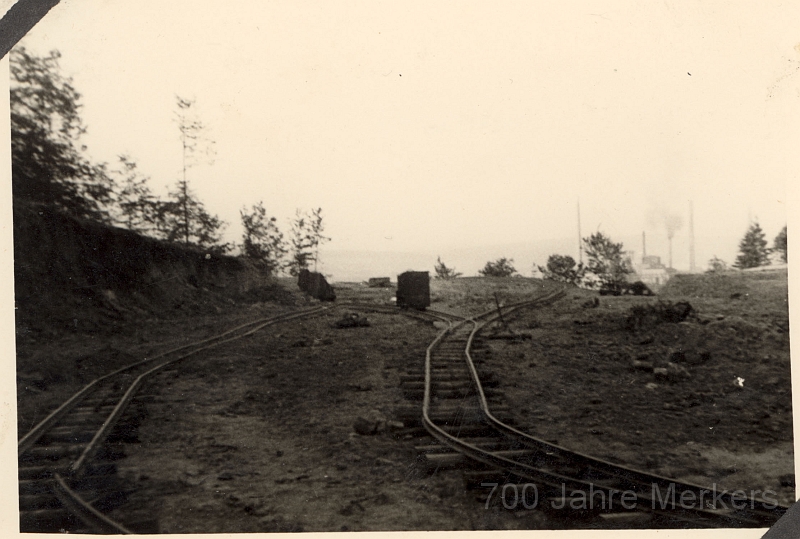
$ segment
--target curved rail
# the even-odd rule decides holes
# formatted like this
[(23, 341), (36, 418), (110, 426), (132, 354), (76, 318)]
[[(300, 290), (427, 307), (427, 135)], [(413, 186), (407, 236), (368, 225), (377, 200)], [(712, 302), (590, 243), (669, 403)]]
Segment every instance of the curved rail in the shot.
[(200, 352), (250, 335), (270, 325), (320, 314), (331, 307), (323, 306), (292, 313), (287, 313), (242, 324), (215, 336), (175, 348), (114, 371), (91, 382), (46, 417), (18, 442), (20, 505), (20, 524), (22, 531), (62, 531), (67, 527), (82, 532), (75, 518), (91, 531), (102, 533), (131, 533), (126, 527), (108, 518), (68, 483), (91, 484), (93, 497), (102, 499), (103, 481), (113, 483), (115, 470), (113, 466), (90, 466), (144, 381), (163, 369)]
[[(532, 481), (558, 492), (572, 491), (595, 492), (601, 491), (610, 498), (615, 493), (634, 492), (636, 499), (633, 507), (665, 516), (670, 520), (680, 520), (700, 526), (716, 526), (723, 524), (758, 526), (771, 525), (788, 509), (757, 497), (743, 499), (726, 492), (709, 495), (713, 489), (689, 483), (678, 482), (668, 478), (618, 465), (558, 446), (532, 436), (497, 418), (492, 412), (470, 351), (476, 335), (490, 322), (500, 316), (492, 310), (450, 327), (439, 334), (426, 351), (425, 380), (422, 415), (425, 428), (438, 441), (451, 449), (476, 461), (504, 471), (510, 477), (525, 481)], [(467, 367), (477, 403), (482, 413), (484, 426), (498, 439), (487, 448), (446, 430), (431, 419), (433, 373), (432, 366), (434, 353), (448, 337), (457, 342), (465, 340), (461, 365)], [(506, 307), (506, 314), (524, 307), (543, 305), (563, 297), (563, 290), (533, 300)], [(680, 503), (683, 499), (700, 500), (700, 505), (696, 507)], [(453, 358), (441, 358), (440, 363), (456, 364)], [(703, 493), (713, 499), (713, 503), (703, 503)]]

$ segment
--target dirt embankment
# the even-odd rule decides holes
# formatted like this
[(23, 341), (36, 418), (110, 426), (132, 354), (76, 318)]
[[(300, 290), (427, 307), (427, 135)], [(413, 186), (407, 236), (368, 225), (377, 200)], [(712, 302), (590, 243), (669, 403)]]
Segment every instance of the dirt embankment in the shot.
[(252, 309), (242, 309), (243, 305), (267, 312), (297, 303), (300, 299), (268, 278), (250, 263), (239, 258), (213, 255), (141, 236), (130, 231), (81, 220), (35, 205), (16, 203), (14, 209), (15, 292), (18, 396), (20, 432), (25, 432), (48, 410), (93, 378), (139, 359), (161, 344), (185, 342), (193, 337), (219, 332), (221, 314), (230, 315), (232, 321), (255, 314)]

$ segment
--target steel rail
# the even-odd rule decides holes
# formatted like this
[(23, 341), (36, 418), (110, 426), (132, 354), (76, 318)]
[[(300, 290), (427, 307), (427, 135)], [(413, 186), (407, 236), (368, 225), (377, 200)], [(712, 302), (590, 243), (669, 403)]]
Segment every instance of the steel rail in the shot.
[[(425, 391), (423, 399), (423, 424), (432, 436), (447, 446), (479, 462), (505, 470), (522, 479), (542, 482), (546, 485), (581, 490), (597, 487), (595, 491), (601, 490), (621, 492), (618, 488), (559, 474), (520, 462), (477, 447), (441, 429), (430, 418), (429, 413), (431, 398), (431, 354), (443, 340), (460, 326), (468, 322), (473, 325), (465, 345), (464, 355), (477, 395), (481, 410), (488, 425), (509, 440), (556, 458), (569, 459), (570, 463), (583, 466), (582, 472), (596, 471), (609, 476), (605, 480), (623, 480), (632, 491), (637, 490), (637, 504), (640, 508), (658, 513), (669, 513), (669, 517), (690, 521), (697, 524), (710, 525), (721, 520), (729, 522), (746, 521), (752, 524), (772, 523), (788, 508), (781, 506), (770, 510), (764, 498), (734, 499), (731, 494), (719, 496), (714, 499), (729, 503), (736, 509), (720, 511), (715, 508), (681, 508), (674, 503), (665, 505), (659, 495), (659, 502), (663, 509), (670, 505), (670, 511), (660, 511), (656, 509), (653, 488), (673, 485), (678, 499), (683, 492), (692, 492), (696, 497), (697, 491), (712, 492), (709, 488), (682, 482), (673, 481), (668, 478), (618, 465), (558, 446), (532, 436), (502, 422), (492, 414), (470, 351), (475, 335), (490, 322), (499, 317), (495, 310), (491, 310), (441, 332), (426, 350), (425, 375)], [(512, 312), (526, 306), (534, 306), (556, 300), (564, 295), (563, 290), (532, 300), (506, 306), (506, 312)], [(745, 502), (745, 510), (735, 508), (734, 501)], [(757, 502), (762, 509), (746, 510), (748, 502), (752, 508)], [(477, 323), (479, 319), (486, 319), (482, 324)]]
[[(197, 345), (201, 345), (220, 338), (250, 326), (264, 322), (271, 318), (264, 318), (258, 320), (239, 325), (218, 335), (174, 348), (118, 369), (112, 372), (97, 378), (85, 386), (47, 416), (35, 426), (18, 441), (18, 454), (24, 453), (56, 422), (72, 409), (80, 399), (97, 387), (100, 383), (113, 377), (136, 368), (153, 361)], [(325, 307), (318, 307), (305, 312), (312, 313)]]
[[(160, 363), (141, 374), (131, 384), (76, 460), (67, 468), (67, 479), (79, 478), (88, 462), (94, 455), (120, 418), (145, 379), (163, 369), (200, 352), (253, 334), (268, 326), (282, 322), (310, 316), (326, 311), (331, 307), (322, 306), (295, 313), (287, 313), (242, 324), (215, 336), (175, 348), (117, 370), (95, 380), (83, 388), (31, 430), (18, 444), (18, 455), (21, 456), (35, 444), (37, 440), (72, 409), (93, 389), (101, 382), (135, 368), (172, 354), (189, 349), (187, 353)], [(53, 489), (54, 493), (68, 511), (81, 520), (84, 524), (101, 533), (125, 534), (131, 532), (121, 525), (101, 513), (68, 486), (64, 477), (55, 471)], [(248, 331), (235, 334), (244, 329)]]

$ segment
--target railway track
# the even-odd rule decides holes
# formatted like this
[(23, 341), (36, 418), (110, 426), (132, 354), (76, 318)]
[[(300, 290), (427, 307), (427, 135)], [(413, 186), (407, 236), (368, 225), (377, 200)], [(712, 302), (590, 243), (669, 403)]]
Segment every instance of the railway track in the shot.
[(120, 369), (93, 381), (75, 394), (18, 441), (20, 532), (55, 532), (116, 534), (149, 531), (148, 515), (130, 515), (125, 522), (115, 522), (103, 514), (125, 502), (124, 486), (116, 473), (114, 461), (121, 457), (121, 446), (135, 429), (138, 418), (133, 403), (143, 383), (150, 377), (198, 353), (245, 337), (274, 324), (317, 315), (331, 308), (323, 306), (254, 321), (236, 327), (213, 337), (175, 348)]
[[(769, 527), (788, 509), (753, 493), (750, 497), (678, 481), (625, 467), (572, 451), (529, 435), (513, 426), (513, 415), (481, 375), (480, 358), (473, 357), (480, 345), (479, 332), (501, 315), (495, 310), (451, 325), (440, 333), (427, 349), (424, 370), (409, 373), (402, 381), (408, 396), (421, 396), (423, 401), (421, 423), (434, 441), (416, 448), (431, 471), (444, 468), (464, 468), (467, 487), (479, 488), (507, 509), (524, 509), (563, 510), (572, 517), (579, 515), (611, 522), (645, 516), (647, 527)], [(528, 302), (507, 306), (502, 313), (507, 317), (520, 308), (547, 305), (565, 296), (562, 290)]]

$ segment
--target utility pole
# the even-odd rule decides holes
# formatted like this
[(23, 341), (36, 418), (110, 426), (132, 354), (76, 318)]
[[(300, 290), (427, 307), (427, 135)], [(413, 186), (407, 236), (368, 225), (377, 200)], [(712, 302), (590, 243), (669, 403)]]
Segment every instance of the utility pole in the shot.
[(577, 200), (577, 226), (578, 236), (579, 258), (579, 262), (581, 265), (583, 261), (582, 256), (583, 252), (581, 232), (580, 208), (579, 198)]
[(693, 201), (689, 200), (689, 223), (690, 245), (690, 272), (694, 272), (696, 268), (695, 263), (695, 240), (693, 220)]

